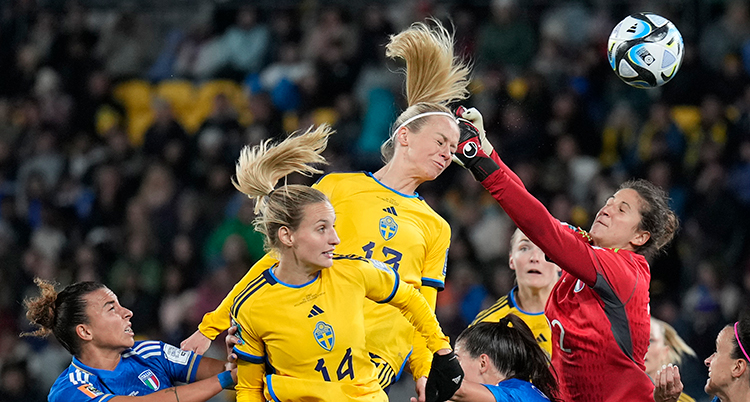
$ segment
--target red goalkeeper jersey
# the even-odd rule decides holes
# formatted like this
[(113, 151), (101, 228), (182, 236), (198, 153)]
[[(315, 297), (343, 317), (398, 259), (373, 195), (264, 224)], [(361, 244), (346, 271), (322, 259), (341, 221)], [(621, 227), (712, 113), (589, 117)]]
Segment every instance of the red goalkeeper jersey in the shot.
[(651, 271), (644, 257), (626, 250), (606, 249), (592, 246), (586, 232), (561, 223), (552, 217), (543, 205), (525, 190), (519, 178), (503, 164), (493, 152), (493, 158), (502, 167), (482, 182), (521, 230), (545, 252), (547, 256), (565, 271), (552, 292), (544, 310), (552, 326), (553, 362), (564, 401), (653, 401), (653, 385), (645, 373), (644, 358), (648, 347), (650, 319), (648, 291)]

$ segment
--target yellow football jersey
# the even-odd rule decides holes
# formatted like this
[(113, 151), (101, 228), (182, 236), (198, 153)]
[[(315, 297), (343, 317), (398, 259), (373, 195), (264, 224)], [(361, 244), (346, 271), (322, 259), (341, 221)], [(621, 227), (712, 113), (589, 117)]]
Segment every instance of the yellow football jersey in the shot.
[(695, 402), (695, 399), (684, 393), (682, 393), (678, 399), (678, 402)]
[(366, 346), (363, 303), (357, 302), (366, 298), (382, 303), (392, 303), (397, 311), (402, 310), (422, 332), (429, 335), (427, 343), (431, 351), (449, 347), (448, 339), (441, 331), (430, 307), (416, 289), (400, 281), (397, 273), (381, 262), (354, 256), (337, 255), (331, 268), (322, 270), (314, 280), (302, 285), (288, 285), (276, 278), (272, 268), (264, 271), (235, 296), (231, 308), (232, 320), (238, 325), (241, 342), (235, 346), (235, 351), (243, 362), (239, 366), (237, 392), (238, 401), (271, 400), (275, 401), (312, 400), (361, 401), (388, 401), (387, 397), (380, 387)]
[(506, 295), (501, 297), (489, 308), (479, 313), (470, 325), (474, 325), (479, 322), (497, 322), (504, 317), (511, 313), (516, 315), (524, 321), (530, 328), (541, 348), (550, 356), (552, 352), (551, 335), (551, 328), (549, 322), (543, 312), (535, 313), (526, 312), (517, 307), (515, 298), (516, 286)]
[[(428, 291), (424, 287), (441, 290), (444, 285), (446, 264), (451, 234), (449, 224), (441, 217), (419, 196), (402, 194), (383, 185), (368, 172), (353, 173), (332, 173), (324, 176), (313, 186), (328, 196), (337, 214), (336, 229), (342, 242), (336, 248), (337, 253), (358, 255), (382, 261), (397, 270), (402, 280), (421, 290), (433, 310), (435, 306), (436, 290)], [(374, 303), (367, 300), (365, 304), (367, 347), (378, 369), (378, 377), (383, 388), (398, 379), (411, 352), (411, 368), (416, 378), (428, 374), (431, 356), (411, 324), (393, 307)], [(265, 255), (233, 289), (217, 309), (205, 315), (199, 327), (200, 332), (212, 339), (230, 326), (229, 309), (234, 298), (253, 279), (277, 261)]]

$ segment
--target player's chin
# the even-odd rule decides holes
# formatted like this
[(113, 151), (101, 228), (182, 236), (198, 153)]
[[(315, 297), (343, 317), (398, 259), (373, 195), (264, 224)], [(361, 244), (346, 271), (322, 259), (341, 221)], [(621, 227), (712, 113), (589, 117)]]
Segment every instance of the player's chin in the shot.
[(705, 392), (710, 395), (714, 395), (716, 393), (714, 392), (713, 391), (713, 384), (711, 378), (709, 377), (706, 382), (704, 389)]

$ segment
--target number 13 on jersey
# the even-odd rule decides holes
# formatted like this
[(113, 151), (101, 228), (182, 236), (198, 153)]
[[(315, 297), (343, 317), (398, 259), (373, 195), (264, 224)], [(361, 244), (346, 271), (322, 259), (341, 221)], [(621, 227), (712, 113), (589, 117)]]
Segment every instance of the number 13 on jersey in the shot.
[[(382, 249), (382, 253), (386, 258), (381, 262), (391, 265), (394, 270), (398, 271), (399, 263), (402, 258), (402, 253), (389, 247), (385, 246)], [(370, 242), (362, 247), (362, 248), (365, 253), (365, 258), (369, 259), (373, 258), (373, 251), (375, 247), (375, 242)]]

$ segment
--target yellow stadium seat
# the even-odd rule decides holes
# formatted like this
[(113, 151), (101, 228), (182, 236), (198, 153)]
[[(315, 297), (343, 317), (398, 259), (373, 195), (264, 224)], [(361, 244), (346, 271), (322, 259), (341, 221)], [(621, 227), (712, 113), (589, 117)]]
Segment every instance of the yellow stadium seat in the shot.
[(671, 108), (671, 115), (678, 127), (685, 133), (689, 133), (699, 128), (701, 121), (701, 117), (700, 108), (696, 106), (680, 105), (682, 106), (675, 106)]
[(128, 113), (137, 110), (151, 110), (151, 102), (152, 90), (149, 82), (142, 80), (129, 80), (116, 85), (113, 90), (113, 95), (115, 99), (122, 103)]
[(240, 124), (245, 125), (249, 124), (252, 120), (248, 107), (248, 101), (240, 85), (233, 81), (229, 80), (212, 80), (204, 83), (197, 89), (196, 102), (190, 117), (186, 120), (185, 127), (190, 133), (195, 132), (209, 115), (213, 109), (214, 101), (217, 95), (224, 94), (235, 108), (238, 113)]
[(196, 90), (191, 82), (187, 80), (166, 80), (157, 84), (154, 88), (154, 94), (159, 97), (164, 99), (169, 102), (178, 121), (184, 125), (189, 120), (189, 116), (193, 113), (197, 98)]
[(154, 114), (152, 110), (146, 110), (128, 114), (127, 123), (127, 133), (131, 144), (138, 147), (142, 145), (144, 140), (145, 134), (148, 129), (152, 124), (154, 120)]
[(318, 108), (313, 111), (312, 116), (313, 124), (318, 125), (325, 123), (330, 125), (334, 125), (338, 121), (339, 117), (338, 112), (333, 108)]

